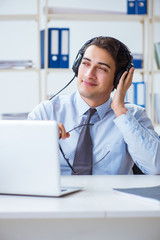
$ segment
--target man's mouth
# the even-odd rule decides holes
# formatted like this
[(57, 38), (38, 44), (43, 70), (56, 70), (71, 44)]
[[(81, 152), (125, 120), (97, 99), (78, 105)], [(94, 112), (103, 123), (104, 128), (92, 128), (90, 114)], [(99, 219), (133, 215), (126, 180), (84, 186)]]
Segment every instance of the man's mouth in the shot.
[(90, 81), (82, 80), (83, 83), (88, 86), (96, 86), (98, 85), (94, 82)]

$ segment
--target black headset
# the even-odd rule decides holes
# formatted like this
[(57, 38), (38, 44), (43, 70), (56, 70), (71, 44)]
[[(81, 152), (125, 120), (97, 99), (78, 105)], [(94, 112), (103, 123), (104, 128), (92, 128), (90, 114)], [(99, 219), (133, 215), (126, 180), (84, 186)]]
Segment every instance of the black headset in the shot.
[[(132, 61), (133, 57), (131, 53), (125, 44), (124, 44), (118, 40), (114, 38), (110, 37), (105, 37), (103, 38), (110, 39), (114, 39), (119, 43), (120, 47), (119, 51), (121, 51), (125, 53), (128, 60), (128, 61), (127, 65), (121, 68), (116, 75), (114, 81), (114, 88), (117, 88), (117, 86), (122, 75), (126, 70), (128, 72), (129, 70), (133, 65)], [(82, 46), (77, 55), (76, 58), (73, 63), (72, 68), (72, 69), (75, 74), (73, 78), (59, 91), (55, 94), (50, 97), (49, 100), (51, 100), (53, 98), (66, 88), (74, 79), (74, 78), (78, 76), (78, 70), (83, 57), (85, 47), (91, 43), (96, 39), (99, 37), (96, 37), (89, 40)]]
[[(123, 43), (116, 39), (111, 37), (104, 37), (107, 39), (113, 39), (117, 41), (119, 43), (120, 47), (119, 51), (121, 51), (125, 53), (128, 60), (128, 61), (127, 65), (121, 68), (118, 72), (115, 77), (114, 84), (114, 88), (117, 88), (117, 86), (122, 75), (126, 70), (128, 72), (129, 70), (133, 65), (132, 61), (133, 57), (131, 53), (127, 47)], [(87, 45), (91, 44), (97, 37), (96, 37), (89, 40), (83, 45), (79, 51), (73, 64), (72, 69), (75, 74), (75, 76), (78, 76), (78, 70), (83, 57), (84, 51)]]

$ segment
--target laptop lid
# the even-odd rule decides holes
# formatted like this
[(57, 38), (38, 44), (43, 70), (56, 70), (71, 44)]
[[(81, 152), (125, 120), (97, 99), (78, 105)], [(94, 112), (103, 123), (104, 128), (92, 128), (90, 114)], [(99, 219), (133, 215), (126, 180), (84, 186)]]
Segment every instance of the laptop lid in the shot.
[(59, 160), (58, 137), (58, 126), (56, 121), (41, 121), (5, 120), (1, 120), (0, 123), (0, 193), (3, 194), (34, 195), (41, 196), (59, 196), (75, 191), (79, 190), (79, 188), (67, 189), (61, 190), (60, 181), (60, 167)]

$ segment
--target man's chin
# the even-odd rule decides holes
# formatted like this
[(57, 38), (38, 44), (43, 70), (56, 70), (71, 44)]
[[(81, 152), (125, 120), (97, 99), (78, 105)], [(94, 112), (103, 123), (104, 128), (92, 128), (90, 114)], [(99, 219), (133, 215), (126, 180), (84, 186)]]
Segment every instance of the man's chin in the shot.
[(85, 98), (90, 98), (88, 99), (93, 98), (94, 98), (94, 96), (95, 94), (88, 91), (86, 91), (82, 89), (78, 89), (81, 96)]
[(79, 88), (78, 91), (79, 89), (79, 93), (82, 98), (85, 102), (92, 101), (97, 105), (97, 106), (102, 104), (108, 100), (109, 98), (109, 96), (101, 94), (99, 96), (98, 94), (93, 92), (85, 91)]

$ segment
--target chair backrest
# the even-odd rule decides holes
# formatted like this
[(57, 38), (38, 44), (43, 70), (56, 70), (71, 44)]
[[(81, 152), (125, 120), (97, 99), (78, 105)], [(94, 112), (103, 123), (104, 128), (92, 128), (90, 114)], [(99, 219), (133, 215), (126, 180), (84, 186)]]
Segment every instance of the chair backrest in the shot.
[(133, 173), (136, 174), (144, 174), (137, 166), (135, 163), (133, 167), (132, 170), (133, 168)]

